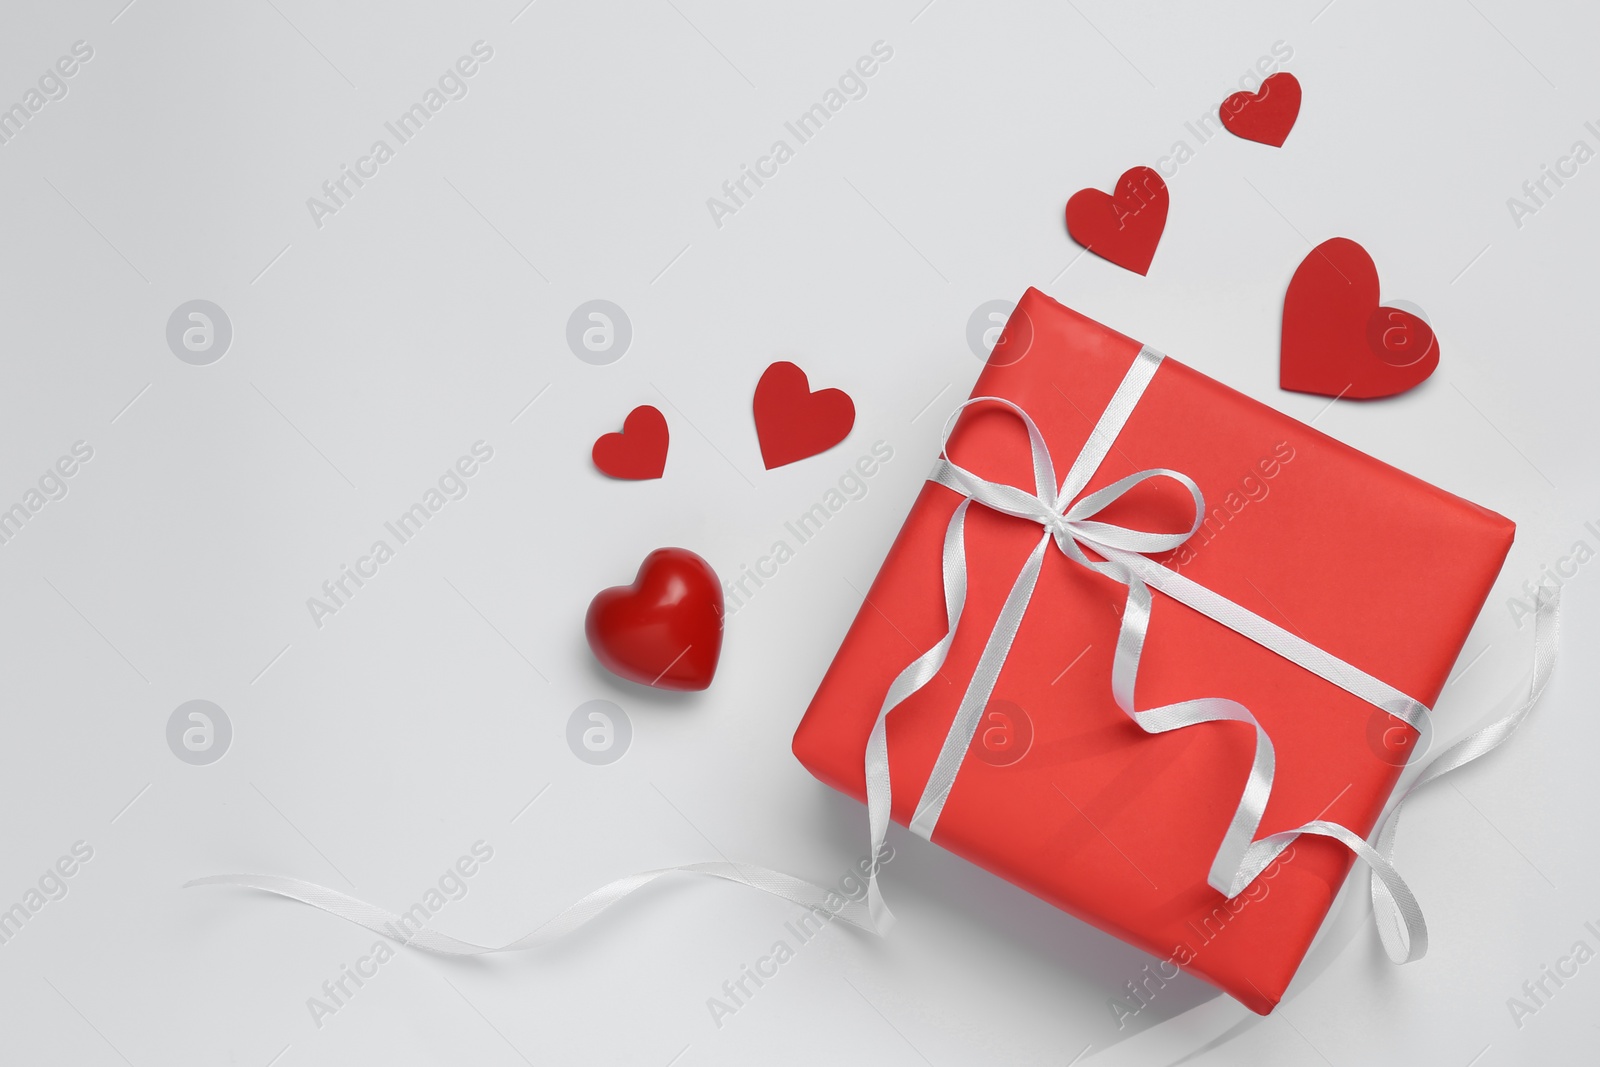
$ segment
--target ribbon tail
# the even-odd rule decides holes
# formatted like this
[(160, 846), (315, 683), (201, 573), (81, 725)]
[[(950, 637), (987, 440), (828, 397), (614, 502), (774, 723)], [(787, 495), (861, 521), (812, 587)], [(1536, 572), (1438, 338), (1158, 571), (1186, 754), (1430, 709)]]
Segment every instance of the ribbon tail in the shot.
[[(1032, 596), (1051, 538), (1048, 532), (1029, 556), (1006, 598), (949, 728), (910, 823), (910, 829), (929, 841), (971, 744)], [(964, 552), (959, 561), (963, 576), (966, 568)]]
[(947, 629), (940, 641), (901, 671), (889, 688), (869, 736), (865, 757), (865, 778), (872, 860), (867, 889), (867, 905), (873, 928), (884, 934), (892, 927), (894, 919), (885, 902), (878, 882), (879, 857), (886, 842), (892, 804), (892, 793), (887, 744), (887, 716), (902, 702), (931, 681), (943, 664), (954, 638), (964, 607), (967, 589), (964, 541), (964, 521), (971, 502), (964, 499), (956, 508), (947, 526), (942, 553), (942, 566)]
[(1256, 734), (1251, 769), (1225, 833), (1215, 852), (1207, 882), (1225, 896), (1234, 897), (1289, 844), (1287, 840), (1255, 867), (1253, 861), (1261, 854), (1254, 839), (1271, 793), (1275, 772), (1275, 751), (1269, 735), (1246, 706), (1226, 698), (1204, 697), (1138, 711), (1135, 696), (1138, 671), (1151, 618), (1152, 598), (1146, 583), (1113, 558), (1095, 568), (1128, 586), (1113, 663), (1112, 684), (1113, 697), (1123, 712), (1146, 733), (1157, 734), (1213, 722), (1236, 722), (1249, 726)]
[[(754, 865), (712, 861), (651, 870), (628, 875), (592, 891), (525, 936), (500, 946), (482, 946), (428, 929), (412, 915), (397, 914), (344, 893), (300, 879), (273, 875), (245, 874), (207, 876), (185, 883), (184, 888), (209, 885), (222, 885), (259, 890), (296, 900), (412, 947), (440, 955), (473, 956), (526, 950), (552, 943), (592, 921), (608, 908), (666, 875), (684, 873), (714, 877), (756, 889), (812, 910), (819, 910), (859, 928), (877, 933), (866, 904), (791, 875)], [(829, 897), (846, 902), (838, 908), (827, 906)]]
[(1427, 932), (1420, 910), (1408, 893), (1398, 898), (1390, 879), (1383, 876), (1383, 870), (1394, 871), (1391, 862), (1402, 808), (1407, 799), (1422, 787), (1482, 757), (1506, 742), (1531, 712), (1543, 694), (1553, 674), (1559, 647), (1559, 591), (1539, 598), (1535, 615), (1533, 672), (1527, 696), (1509, 714), (1464, 737), (1429, 761), (1382, 822), (1372, 851), (1377, 861), (1362, 855), (1372, 866), (1371, 892), (1375, 922), (1386, 951), (1392, 961), (1400, 965), (1421, 958), (1427, 950)]
[[(1376, 927), (1389, 959), (1400, 965), (1425, 956), (1428, 945), (1428, 930), (1419, 902), (1391, 861), (1401, 808), (1415, 790), (1481, 757), (1504, 743), (1531, 712), (1552, 677), (1559, 643), (1559, 596), (1541, 598), (1536, 614), (1533, 676), (1527, 696), (1512, 712), (1465, 737), (1434, 758), (1393, 805), (1371, 844), (1340, 823), (1320, 819), (1252, 841), (1272, 788), (1272, 742), (1248, 710), (1230, 701), (1208, 698), (1146, 711), (1133, 711), (1133, 689), (1149, 617), (1149, 595), (1136, 571), (1155, 571), (1159, 565), (1112, 550), (1106, 572), (1129, 583), (1129, 595), (1114, 668), (1113, 689), (1119, 704), (1141, 727), (1152, 733), (1223, 719), (1247, 722), (1257, 730), (1257, 750), (1250, 777), (1207, 880), (1226, 897), (1237, 896), (1302, 833), (1339, 840), (1370, 868), (1370, 888)], [(1431, 726), (1426, 716), (1406, 714), (1422, 706), (1407, 698), (1384, 700), (1355, 668), (1325, 673), (1312, 665), (1301, 664), (1427, 731)], [(1187, 585), (1175, 583), (1164, 592), (1209, 615), (1210, 602), (1193, 603)], [(1121, 574), (1113, 573), (1119, 563), (1125, 565)]]

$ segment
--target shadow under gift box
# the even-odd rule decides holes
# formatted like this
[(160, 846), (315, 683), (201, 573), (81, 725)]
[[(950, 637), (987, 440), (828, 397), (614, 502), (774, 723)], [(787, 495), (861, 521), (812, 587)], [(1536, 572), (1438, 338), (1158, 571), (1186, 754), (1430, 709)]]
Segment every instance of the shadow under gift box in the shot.
[[(991, 699), (1023, 708), (1035, 729), (1031, 748), (1015, 763), (999, 767), (968, 752), (932, 838), (936, 843), (1160, 959), (1170, 958), (1263, 1015), (1276, 1005), (1307, 951), (1354, 859), (1344, 845), (1308, 834), (1230, 905), (1205, 879), (1249, 773), (1256, 734), (1244, 723), (1207, 723), (1159, 735), (1147, 735), (1116, 706), (1110, 674), (1126, 587), (1072, 562), (1053, 546)], [(1147, 468), (1171, 467), (1200, 484), (1211, 519), (1183, 548), (1154, 558), (1378, 678), (1432, 707), (1513, 541), (1513, 522), (1374, 459), (1168, 358), (1164, 360), (1085, 493)], [(1375, 707), (1156, 591), (1135, 697), (1137, 709), (1205, 696), (1228, 697), (1249, 707), (1275, 745), (1277, 775), (1257, 838), (1321, 817), (1369, 835), (1404, 762), (1372, 738), (1416, 733)], [(894, 676), (944, 635), (941, 541), (961, 494), (931, 482), (925, 485), (796, 732), (792, 750), (820, 781), (865, 801), (864, 751), (873, 724)], [(1069, 468), (1142, 346), (1029, 288), (972, 392), (1012, 400), (1039, 424), (1059, 476)], [(969, 599), (940, 675), (900, 705), (887, 719), (894, 821), (907, 825), (1001, 605), (1042, 531), (1040, 525), (973, 505), (966, 520)], [(949, 439), (949, 458), (982, 478), (1032, 487), (1027, 434), (1016, 415), (990, 403), (966, 409)], [(1165, 478), (1143, 483), (1099, 517), (1134, 529), (1185, 530), (1195, 518), (1189, 493)], [(1256, 499), (1244, 507), (1246, 476)]]

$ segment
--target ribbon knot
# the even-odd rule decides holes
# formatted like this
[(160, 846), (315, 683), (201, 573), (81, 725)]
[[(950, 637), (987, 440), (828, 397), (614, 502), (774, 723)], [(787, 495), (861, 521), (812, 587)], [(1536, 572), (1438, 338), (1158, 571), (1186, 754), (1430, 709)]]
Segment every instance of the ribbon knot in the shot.
[[(1121, 579), (1121, 567), (1108, 568), (1090, 559), (1083, 550), (1088, 548), (1107, 560), (1113, 551), (1152, 556), (1178, 548), (1197, 532), (1205, 514), (1204, 496), (1197, 483), (1184, 473), (1166, 468), (1151, 468), (1135, 473), (1090, 494), (1079, 496), (1094, 468), (1081, 471), (1076, 463), (1059, 488), (1056, 484), (1053, 461), (1041, 433), (1027, 412), (1011, 401), (996, 397), (973, 397), (951, 415), (951, 421), (968, 407), (980, 403), (995, 403), (1010, 409), (1022, 420), (1028, 433), (1035, 478), (1034, 493), (1008, 483), (988, 480), (952, 462), (944, 450), (929, 479), (944, 484), (984, 507), (1040, 524), (1064, 554), (1082, 565)], [(1175, 481), (1190, 494), (1195, 518), (1186, 530), (1166, 532), (1136, 529), (1097, 519), (1136, 486), (1158, 477)], [(951, 423), (947, 421), (944, 437), (947, 443)]]
[(1078, 541), (1078, 533), (1077, 520), (1070, 518), (1063, 513), (1053, 513), (1044, 524), (1064, 553), (1069, 552), (1067, 545)]

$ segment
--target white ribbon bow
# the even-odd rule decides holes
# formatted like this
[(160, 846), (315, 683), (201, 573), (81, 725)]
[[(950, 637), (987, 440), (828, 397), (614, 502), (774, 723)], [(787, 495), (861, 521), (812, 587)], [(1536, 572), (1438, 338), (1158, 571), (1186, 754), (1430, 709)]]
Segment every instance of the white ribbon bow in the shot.
[[(964, 495), (947, 525), (942, 558), (948, 630), (938, 643), (906, 667), (892, 683), (869, 736), (865, 760), (870, 835), (875, 853), (886, 837), (892, 800), (887, 744), (887, 714), (934, 678), (949, 653), (966, 602), (967, 576), (964, 531), (966, 512), (973, 503), (1041, 525), (1044, 534), (1017, 576), (985, 644), (909, 824), (917, 834), (930, 840), (1022, 621), (1050, 544), (1077, 563), (1128, 586), (1110, 681), (1115, 703), (1140, 729), (1156, 734), (1212, 722), (1241, 722), (1257, 734), (1253, 762), (1232, 819), (1216, 851), (1206, 882), (1227, 898), (1238, 895), (1302, 833), (1328, 837), (1343, 843), (1371, 867), (1375, 916), (1387, 953), (1396, 962), (1410, 962), (1426, 952), (1427, 927), (1415, 898), (1390, 861), (1399, 805), (1381, 827), (1377, 849), (1343, 824), (1320, 819), (1255, 840), (1272, 789), (1275, 761), (1271, 739), (1247, 707), (1230, 699), (1207, 696), (1140, 711), (1134, 705), (1135, 686), (1151, 613), (1152, 587), (1430, 735), (1429, 710), (1423, 703), (1147, 557), (1180, 547), (1199, 528), (1205, 513), (1202, 491), (1188, 475), (1162, 467), (1142, 471), (1079, 499), (1165, 357), (1147, 346), (1141, 350), (1065, 478), (1057, 485), (1049, 450), (1036, 424), (1022, 408), (1000, 397), (976, 397), (963, 404), (996, 403), (1017, 414), (1029, 435), (1035, 491), (985, 479), (950, 461), (944, 450), (929, 479)], [(1188, 531), (1169, 533), (1133, 530), (1095, 518), (1139, 483), (1158, 477), (1176, 481), (1190, 491), (1196, 516)], [(1554, 602), (1541, 616), (1534, 692), (1521, 711), (1454, 746), (1419, 778), (1413, 789), (1483, 754), (1505, 738), (1531, 707), (1554, 665)], [(882, 929), (893, 923), (873, 871), (868, 888), (869, 914)]]

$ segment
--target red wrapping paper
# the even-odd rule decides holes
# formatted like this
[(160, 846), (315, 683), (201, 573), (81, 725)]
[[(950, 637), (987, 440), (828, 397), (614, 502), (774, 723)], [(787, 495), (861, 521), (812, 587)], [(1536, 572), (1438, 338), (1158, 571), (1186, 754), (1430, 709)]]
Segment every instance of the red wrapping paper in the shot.
[[(1206, 876), (1250, 768), (1255, 733), (1243, 723), (1209, 723), (1158, 736), (1144, 734), (1115, 705), (1109, 679), (1125, 587), (1070, 561), (1052, 548), (989, 707), (1020, 707), (1033, 727), (1031, 746), (1011, 764), (978, 758), (988, 718), (973, 742), (934, 834), (934, 841), (1079, 918), (1216, 985), (1259, 1013), (1270, 1013), (1295, 973), (1354, 859), (1342, 845), (1308, 835), (1232, 902), (1207, 885)], [(1145, 468), (1168, 467), (1191, 475), (1204, 492), (1209, 520), (1184, 547), (1154, 558), (1432, 706), (1510, 548), (1514, 523), (1378, 461), (1168, 358), (1156, 374), (1086, 493)], [(1416, 738), (1400, 721), (1157, 592), (1135, 700), (1139, 709), (1200, 696), (1227, 696), (1248, 706), (1274, 741), (1276, 782), (1257, 837), (1324, 817), (1369, 835), (1404, 762), (1382, 739)], [(924, 487), (796, 732), (793, 752), (820, 781), (865, 801), (863, 751), (892, 678), (944, 635), (941, 541), (960, 494), (931, 482)], [(1030, 413), (1044, 434), (1059, 476), (1068, 469), (1142, 346), (1029, 288), (972, 393), (1009, 399)], [(1038, 525), (974, 505), (967, 517), (968, 600), (956, 639), (939, 676), (899, 706), (887, 721), (895, 822), (907, 824), (1003, 600), (1042, 531)], [(1032, 487), (1026, 432), (1015, 416), (990, 403), (963, 412), (948, 444), (951, 459), (982, 477)], [(1194, 513), (1186, 491), (1160, 478), (1141, 485), (1102, 517), (1134, 529), (1187, 529)]]

